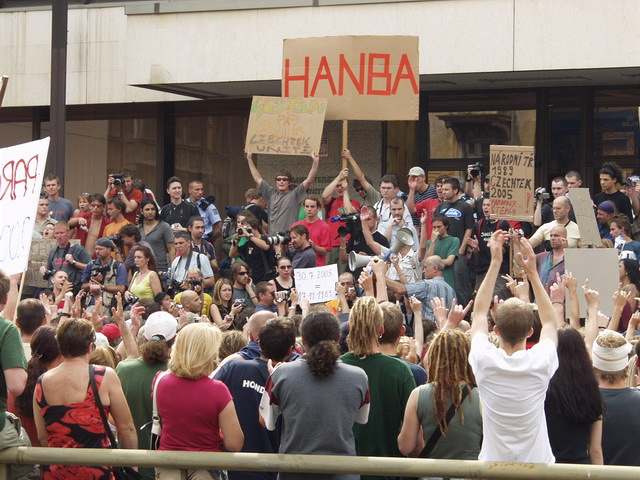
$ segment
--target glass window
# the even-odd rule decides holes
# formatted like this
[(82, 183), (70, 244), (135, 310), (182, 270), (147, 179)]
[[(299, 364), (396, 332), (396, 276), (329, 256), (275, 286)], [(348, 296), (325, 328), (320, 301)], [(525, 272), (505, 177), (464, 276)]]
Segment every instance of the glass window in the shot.
[(28, 142), (32, 140), (32, 122), (7, 122), (5, 123), (0, 123), (0, 148), (2, 148)]

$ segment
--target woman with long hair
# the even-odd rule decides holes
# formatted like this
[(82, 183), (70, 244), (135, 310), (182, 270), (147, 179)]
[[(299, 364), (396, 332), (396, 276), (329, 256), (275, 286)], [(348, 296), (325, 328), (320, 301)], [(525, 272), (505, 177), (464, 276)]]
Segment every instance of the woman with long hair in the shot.
[(601, 443), (603, 407), (597, 380), (591, 367), (591, 361), (582, 336), (574, 329), (568, 328), (559, 331), (557, 349), (559, 366), (549, 384), (545, 404), (546, 421), (550, 444), (557, 463), (603, 464), (603, 455)]
[[(479, 396), (473, 373), (468, 361), (470, 342), (466, 334), (458, 329), (446, 329), (437, 334), (431, 343), (428, 353), (428, 373), (429, 383), (418, 387), (412, 392), (407, 403), (401, 432), (398, 437), (398, 446), (403, 455), (443, 459), (474, 460), (478, 458), (482, 441), (482, 421)], [(447, 414), (452, 407), (455, 415), (447, 422)]]
[[(177, 320), (170, 314), (166, 312), (153, 312), (147, 319), (142, 329), (138, 347), (140, 356), (122, 361), (117, 366), (116, 371), (122, 383), (124, 394), (130, 407), (138, 438), (138, 449), (150, 449), (151, 426), (149, 422), (152, 417), (153, 408), (152, 395), (152, 382), (158, 372), (166, 370), (172, 346), (175, 340), (177, 328)], [(144, 478), (154, 479), (154, 469), (141, 469), (140, 472)]]
[(30, 345), (31, 349), (31, 357), (27, 366), (27, 379), (25, 388), (22, 394), (15, 398), (16, 413), (30, 438), (32, 446), (41, 446), (38, 439), (34, 421), (33, 408), (33, 397), (36, 384), (39, 377), (47, 371), (57, 366), (62, 360), (55, 334), (56, 332), (54, 328), (49, 326), (41, 326), (36, 329), (31, 339)]
[[(59, 365), (43, 374), (38, 380), (34, 392), (33, 409), (37, 433), (40, 444), (52, 447), (77, 448), (108, 448), (110, 444), (108, 434), (102, 423), (100, 411), (92, 387), (92, 376), (106, 415), (111, 415), (115, 424), (120, 447), (127, 449), (137, 449), (137, 438), (132, 417), (119, 380), (115, 372), (107, 367), (93, 367), (88, 360), (95, 344), (95, 330), (88, 320), (71, 318), (61, 323), (55, 333), (63, 360)], [(43, 466), (43, 479), (72, 478), (114, 478), (109, 467), (53, 465)]]
[[(302, 323), (302, 340), (306, 353), (302, 360), (280, 364), (275, 370), (267, 382), (260, 406), (260, 412), (269, 430), (276, 430), (278, 415), (283, 417), (283, 428), (280, 441), (279, 453), (345, 455), (357, 455), (353, 427), (354, 423), (363, 424), (367, 422), (369, 411), (369, 399), (367, 377), (362, 370), (339, 361), (340, 352), (339, 348), (340, 328), (338, 320), (331, 313), (321, 312), (308, 315)], [(359, 478), (351, 475), (332, 476), (328, 475), (322, 478), (342, 479)], [(279, 479), (304, 478), (300, 475), (280, 474)]]
[(223, 331), (232, 329), (236, 315), (242, 311), (243, 305), (239, 302), (234, 302), (232, 298), (233, 296), (233, 286), (230, 280), (221, 277), (214, 286), (213, 295), (213, 301), (210, 310), (210, 317), (217, 326)]
[(371, 399), (371, 411), (366, 425), (355, 425), (354, 430), (358, 456), (400, 456), (397, 440), (401, 427), (403, 415), (408, 398), (416, 385), (412, 373), (402, 360), (381, 354), (379, 340), (383, 332), (383, 313), (374, 297), (361, 297), (354, 303), (349, 316), (349, 334), (347, 340), (349, 351), (341, 357), (345, 363), (362, 368), (367, 374)]
[[(169, 373), (157, 379), (156, 384), (157, 409), (162, 425), (159, 450), (220, 452), (224, 449), (233, 452), (241, 450), (244, 438), (230, 393), (225, 384), (209, 377), (218, 364), (218, 351), (221, 341), (222, 333), (215, 325), (203, 323), (193, 323), (187, 325), (180, 330), (173, 347), (168, 365)], [(200, 479), (216, 479), (217, 475), (205, 470), (187, 471), (187, 476)], [(158, 479), (173, 478), (173, 470), (157, 469)]]
[(162, 287), (160, 279), (156, 271), (156, 265), (151, 250), (147, 247), (143, 245), (138, 245), (134, 247), (133, 260), (137, 270), (133, 275), (129, 284), (128, 291), (139, 299), (153, 301), (156, 295), (162, 291)]
[(171, 262), (175, 256), (174, 237), (170, 225), (160, 219), (158, 208), (154, 201), (150, 199), (146, 199), (141, 202), (140, 207), (141, 217), (139, 228), (141, 236), (141, 240), (148, 242), (152, 249), (156, 260), (156, 271), (161, 272), (166, 272)]
[(630, 296), (628, 301), (631, 308), (632, 312), (636, 310), (636, 297), (640, 296), (640, 270), (638, 261), (632, 259), (626, 258), (619, 261), (619, 278), (621, 289), (630, 293)]

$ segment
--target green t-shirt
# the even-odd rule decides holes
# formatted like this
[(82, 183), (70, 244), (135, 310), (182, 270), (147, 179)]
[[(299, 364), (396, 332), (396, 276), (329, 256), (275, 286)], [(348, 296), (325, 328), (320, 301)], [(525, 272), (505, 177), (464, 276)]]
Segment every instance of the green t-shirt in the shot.
[[(412, 373), (406, 363), (399, 359), (379, 353), (362, 358), (350, 353), (345, 353), (341, 358), (344, 363), (362, 368), (368, 377), (371, 405), (368, 422), (364, 425), (354, 424), (354, 432), (357, 454), (361, 456), (401, 456), (397, 443), (397, 438), (401, 428), (405, 406), (411, 392), (416, 386)], [(363, 477), (363, 479), (372, 479), (385, 477)]]
[(4, 427), (5, 423), (8, 393), (6, 380), (4, 374), (4, 370), (15, 368), (21, 368), (26, 370), (26, 361), (23, 347), (20, 335), (18, 330), (14, 324), (0, 316), (0, 432)]
[[(460, 247), (460, 240), (454, 236), (449, 235), (445, 237), (437, 240), (434, 249), (434, 254), (445, 260), (451, 255), (458, 256), (458, 252)], [(443, 274), (444, 279), (451, 287), (455, 289), (454, 280), (454, 269), (452, 264), (451, 266), (445, 267)], [(427, 241), (427, 249), (428, 249), (431, 241)]]
[[(121, 382), (126, 399), (132, 414), (138, 437), (138, 449), (149, 449), (151, 428), (150, 424), (141, 430), (141, 426), (151, 422), (153, 409), (151, 384), (157, 373), (167, 369), (166, 363), (163, 363), (151, 366), (147, 364), (141, 358), (131, 359), (120, 362), (116, 368), (116, 372)], [(141, 469), (144, 478), (154, 478), (153, 469)]]

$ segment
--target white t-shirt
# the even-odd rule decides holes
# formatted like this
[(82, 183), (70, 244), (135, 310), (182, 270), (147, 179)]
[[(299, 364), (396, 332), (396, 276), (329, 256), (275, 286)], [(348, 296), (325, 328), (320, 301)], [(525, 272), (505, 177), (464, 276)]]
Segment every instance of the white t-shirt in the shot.
[(549, 443), (544, 406), (547, 389), (551, 378), (559, 366), (555, 342), (548, 339), (543, 340), (529, 350), (519, 351), (510, 356), (503, 350), (490, 343), (486, 334), (477, 334), (473, 338), (469, 358), (477, 383), (482, 407), (483, 425), (483, 442), (478, 460), (487, 461), (504, 461), (542, 463), (554, 463), (555, 459)]

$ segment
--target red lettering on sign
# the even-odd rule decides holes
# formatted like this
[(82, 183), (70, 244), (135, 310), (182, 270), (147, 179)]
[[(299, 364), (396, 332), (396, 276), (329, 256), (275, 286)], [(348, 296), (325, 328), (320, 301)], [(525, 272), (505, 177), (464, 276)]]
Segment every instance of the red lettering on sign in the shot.
[[(36, 183), (38, 163), (38, 155), (35, 155), (27, 161), (20, 159), (16, 161), (12, 160), (7, 162), (2, 168), (0, 183), (0, 200), (4, 199), (8, 192), (10, 200), (14, 200), (18, 197), (25, 197), (30, 189), (32, 194), (38, 186)], [(30, 187), (29, 189), (29, 181), (32, 180)]]
[[(390, 55), (388, 54), (370, 53), (368, 60), (368, 70), (367, 75), (368, 79), (367, 92), (368, 95), (375, 95), (386, 96), (390, 95), (391, 87), (391, 75), (389, 71), (390, 63)], [(386, 87), (383, 89), (374, 89), (374, 78), (383, 78), (385, 81)], [(378, 72), (374, 71), (375, 63), (376, 59), (383, 59), (383, 72)]]
[(318, 83), (322, 80), (327, 80), (329, 83), (329, 87), (333, 96), (337, 94), (335, 85), (326, 56), (323, 55), (320, 60), (314, 81), (311, 89), (310, 96), (314, 98)]
[(339, 72), (338, 95), (342, 96), (344, 93), (344, 77), (345, 71), (350, 78), (356, 90), (360, 95), (364, 94), (365, 78), (365, 54), (361, 52), (359, 62), (359, 77), (357, 80), (353, 71), (345, 58), (344, 54), (340, 54), (339, 59)]
[(290, 59), (285, 59), (284, 76), (284, 96), (289, 98), (289, 82), (298, 81), (304, 81), (304, 97), (308, 97), (309, 71), (309, 57), (305, 55), (304, 64), (304, 74), (298, 75), (292, 75), (289, 73), (290, 69)]
[(398, 69), (393, 85), (391, 92), (394, 96), (397, 92), (399, 84), (401, 79), (407, 79), (410, 81), (412, 89), (415, 94), (419, 94), (419, 88), (417, 84), (415, 79), (416, 77), (411, 65), (409, 58), (406, 54), (402, 54), (399, 64)]

